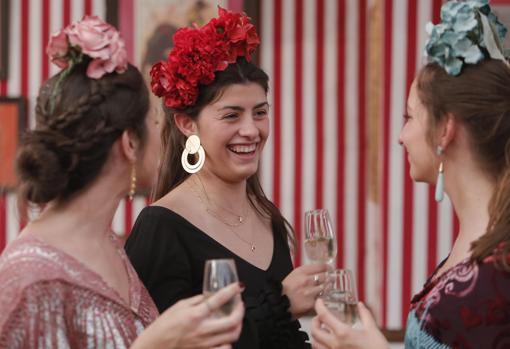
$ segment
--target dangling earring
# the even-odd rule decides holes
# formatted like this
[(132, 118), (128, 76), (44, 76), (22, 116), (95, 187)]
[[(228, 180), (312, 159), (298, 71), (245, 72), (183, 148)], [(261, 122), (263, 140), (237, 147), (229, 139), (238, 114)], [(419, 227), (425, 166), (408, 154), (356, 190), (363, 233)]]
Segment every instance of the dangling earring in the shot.
[(133, 164), (131, 171), (131, 179), (130, 190), (128, 194), (128, 197), (130, 201), (133, 201), (136, 189), (136, 170), (134, 165)]
[[(435, 196), (435, 201), (439, 203), (443, 200), (444, 196), (444, 176), (443, 161), (441, 161), (439, 166), (437, 180), (436, 179)], [(439, 157), (443, 154), (443, 148), (439, 145), (436, 152)]]
[[(192, 135), (186, 140), (186, 145), (181, 157), (181, 162), (184, 170), (191, 174), (198, 172), (203, 166), (205, 162), (205, 151), (201, 145), (199, 137), (196, 135)], [(194, 164), (189, 163), (188, 158), (189, 155), (198, 154), (198, 158), (196, 163)]]

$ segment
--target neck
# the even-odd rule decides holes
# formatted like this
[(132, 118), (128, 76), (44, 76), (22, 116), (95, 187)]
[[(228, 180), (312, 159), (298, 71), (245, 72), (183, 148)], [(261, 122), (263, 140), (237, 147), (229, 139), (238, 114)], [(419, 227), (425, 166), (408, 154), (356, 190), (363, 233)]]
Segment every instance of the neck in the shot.
[(458, 249), (469, 255), (470, 255), (471, 242), (475, 241), (486, 232), (489, 220), (489, 213), (488, 209), (490, 201), (494, 191), (494, 182), (489, 179), (486, 174), (467, 164), (451, 164), (451, 166), (445, 167), (445, 189), (447, 192), (459, 220), (459, 234), (457, 239), (454, 244), (454, 249)]
[(241, 213), (242, 208), (246, 207), (247, 197), (246, 191), (247, 181), (245, 180), (235, 183), (227, 182), (206, 171), (201, 171), (200, 174), (193, 175), (193, 179), (198, 186), (203, 185), (201, 189), (205, 190), (207, 197), (221, 207), (237, 212)]
[(35, 224), (45, 224), (50, 227), (55, 227), (50, 234), (55, 235), (62, 234), (67, 239), (71, 239), (78, 240), (83, 238), (89, 241), (100, 240), (109, 234), (112, 221), (120, 200), (125, 197), (127, 185), (127, 180), (118, 180), (125, 177), (119, 174), (105, 175), (100, 174), (96, 180), (88, 187), (76, 195), (65, 202), (51, 204), (42, 212), (40, 217), (36, 220)]

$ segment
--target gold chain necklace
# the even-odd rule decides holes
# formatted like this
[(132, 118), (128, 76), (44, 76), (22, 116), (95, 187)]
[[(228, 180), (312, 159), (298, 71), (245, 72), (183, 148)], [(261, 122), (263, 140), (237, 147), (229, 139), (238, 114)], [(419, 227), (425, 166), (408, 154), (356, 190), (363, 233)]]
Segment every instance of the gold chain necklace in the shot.
[[(249, 246), (251, 251), (255, 253), (256, 247), (255, 242), (249, 241), (242, 237), (239, 233), (234, 230), (234, 228), (239, 226), (244, 223), (246, 219), (241, 216), (235, 215), (239, 217), (239, 223), (233, 224), (225, 220), (216, 212), (210, 209), (210, 208), (204, 201), (202, 197), (195, 189), (191, 183), (188, 183), (191, 189), (199, 199), (201, 203), (205, 208), (206, 212), (227, 226), (227, 228), (235, 234), (238, 238)], [(205, 189), (205, 186), (201, 183), (204, 194), (208, 202), (210, 202), (210, 200)], [(244, 216), (247, 217), (247, 215)]]

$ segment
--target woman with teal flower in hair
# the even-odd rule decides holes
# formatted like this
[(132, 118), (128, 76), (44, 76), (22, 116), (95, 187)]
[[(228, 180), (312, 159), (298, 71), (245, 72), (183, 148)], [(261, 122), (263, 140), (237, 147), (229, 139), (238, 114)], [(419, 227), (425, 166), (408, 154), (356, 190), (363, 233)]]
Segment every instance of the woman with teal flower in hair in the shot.
[[(425, 49), (430, 62), (420, 70), (410, 89), (404, 125), (398, 141), (407, 150), (412, 180), (436, 184), (436, 200), (441, 201), (445, 191), (449, 196), (460, 223), (458, 236), (449, 255), (434, 271), (418, 294), (413, 297), (407, 322), (405, 342), (406, 349), (431, 348), (510, 348), (510, 66), (501, 45), (506, 30), (491, 12), (487, 1), (450, 1), (442, 6), (440, 24), (426, 27), (431, 37)], [(336, 319), (319, 299), (316, 303), (317, 317), (313, 319), (312, 334), (316, 348), (389, 348), (387, 342), (367, 309), (360, 303), (359, 310), (363, 326), (359, 328), (352, 328)]]

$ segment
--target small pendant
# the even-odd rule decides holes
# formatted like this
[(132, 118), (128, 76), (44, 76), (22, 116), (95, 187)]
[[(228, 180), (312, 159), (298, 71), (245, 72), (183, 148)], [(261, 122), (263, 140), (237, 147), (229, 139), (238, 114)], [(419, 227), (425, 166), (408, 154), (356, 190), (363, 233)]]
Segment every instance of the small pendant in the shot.
[(242, 223), (243, 221), (243, 217), (241, 216), (239, 216), (239, 223)]
[(251, 251), (254, 252), (256, 247), (255, 246), (253, 243), (251, 246)]

